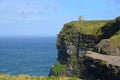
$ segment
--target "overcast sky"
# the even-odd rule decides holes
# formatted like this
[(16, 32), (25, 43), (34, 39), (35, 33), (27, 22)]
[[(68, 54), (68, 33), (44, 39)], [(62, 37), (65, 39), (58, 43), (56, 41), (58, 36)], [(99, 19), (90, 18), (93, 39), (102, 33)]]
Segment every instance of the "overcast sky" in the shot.
[(56, 36), (59, 32), (65, 23), (71, 21), (77, 20), (79, 16), (83, 16), (85, 20), (90, 20), (109, 19), (113, 19), (118, 16), (120, 16), (120, 0), (0, 0), (0, 36)]

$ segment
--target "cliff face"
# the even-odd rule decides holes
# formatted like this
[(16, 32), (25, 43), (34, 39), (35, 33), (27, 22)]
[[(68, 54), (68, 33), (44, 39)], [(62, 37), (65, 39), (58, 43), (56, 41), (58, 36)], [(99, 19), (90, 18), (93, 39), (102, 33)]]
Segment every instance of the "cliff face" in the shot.
[(89, 73), (93, 76), (95, 77), (88, 76), (90, 77), (87, 76), (88, 80), (94, 80), (98, 79), (103, 80), (120, 80), (120, 61), (119, 63), (120, 59), (120, 56), (115, 56), (107, 55), (99, 54), (95, 52), (89, 51), (87, 51), (86, 56), (85, 63), (86, 67), (86, 71)]
[[(96, 47), (96, 52), (108, 55), (119, 56), (120, 56), (120, 46), (116, 46), (112, 44), (109, 40), (110, 39), (104, 39), (100, 41), (101, 42), (97, 44)], [(120, 39), (119, 38), (119, 40), (120, 40)]]
[[(100, 54), (115, 55), (119, 56), (120, 54), (120, 42), (115, 42), (120, 40), (120, 19), (119, 17), (114, 20), (106, 21), (80, 21), (72, 22), (65, 24), (58, 36), (57, 41), (58, 57), (57, 59), (58, 61), (51, 69), (49, 76), (73, 76), (85, 78), (90, 80), (103, 79), (103, 77), (102, 72), (105, 75), (111, 76), (111, 75), (116, 77), (114, 78), (119, 78), (114, 74), (110, 74), (106, 73), (106, 70), (104, 73), (104, 68), (105, 69), (109, 72), (114, 68), (111, 68), (110, 71), (105, 68), (107, 68), (109, 67), (103, 67), (101, 64), (101, 61), (105, 62), (103, 61), (105, 60), (101, 60), (101, 58), (98, 60), (86, 55), (87, 50), (88, 51), (92, 51), (100, 53)], [(118, 68), (115, 68), (115, 70), (119, 71)], [(96, 65), (96, 64), (100, 64), (100, 65)], [(94, 71), (94, 72), (92, 71), (93, 69)], [(98, 72), (100, 73), (97, 73)]]

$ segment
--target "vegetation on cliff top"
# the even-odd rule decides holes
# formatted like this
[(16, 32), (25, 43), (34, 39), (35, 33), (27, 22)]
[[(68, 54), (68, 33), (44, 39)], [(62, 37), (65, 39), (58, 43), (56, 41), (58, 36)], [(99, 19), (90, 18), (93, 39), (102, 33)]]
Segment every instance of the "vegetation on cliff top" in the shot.
[(81, 80), (81, 79), (73, 77), (61, 77), (63, 76), (57, 77), (52, 77), (54, 76), (50, 77), (45, 76), (47, 77), (43, 76), (31, 76), (22, 74), (20, 75), (10, 75), (4, 74), (0, 74), (0, 80)]
[(116, 35), (114, 35), (110, 38), (110, 42), (115, 46), (120, 46), (120, 29), (119, 31), (114, 34)]
[(102, 35), (103, 34), (101, 30), (100, 31), (101, 27), (102, 27), (109, 22), (113, 21), (111, 20), (92, 20), (94, 21), (90, 20), (92, 21), (75, 21), (65, 24), (65, 27), (69, 26), (68, 27), (72, 26), (73, 27), (75, 32), (80, 32), (84, 34), (87, 34), (92, 35), (97, 37), (98, 36)]
[(118, 46), (120, 46), (120, 16), (115, 19), (113, 20), (115, 21), (110, 22), (112, 23), (107, 24), (105, 28), (106, 28), (105, 33), (103, 34), (107, 35), (106, 34), (111, 36), (109, 37), (108, 38), (113, 45), (117, 47)]
[(115, 46), (120, 46), (120, 32), (119, 28), (120, 22), (120, 17), (115, 18), (117, 19), (111, 20), (99, 20), (83, 21), (73, 21), (65, 24), (63, 28), (60, 33), (60, 35), (64, 35), (64, 39), (68, 33), (69, 36), (72, 36), (70, 38), (78, 37), (79, 36), (75, 33), (79, 32), (86, 35), (91, 35), (99, 38), (101, 36), (105, 38), (105, 39), (109, 39), (111, 43)]

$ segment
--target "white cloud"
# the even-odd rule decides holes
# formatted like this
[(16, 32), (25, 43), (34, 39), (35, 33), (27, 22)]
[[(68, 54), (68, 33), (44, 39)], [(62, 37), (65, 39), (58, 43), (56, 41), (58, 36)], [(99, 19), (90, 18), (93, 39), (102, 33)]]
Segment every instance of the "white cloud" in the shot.
[(40, 17), (44, 16), (54, 14), (59, 11), (59, 5), (54, 3), (54, 2), (37, 1), (33, 1), (25, 0), (27, 1), (23, 0), (5, 0), (3, 1), (1, 0), (2, 2), (0, 6), (0, 19), (1, 17), (4, 18), (10, 18), (8, 19), (12, 18), (12, 19), (14, 18), (19, 19), (24, 18), (22, 19), (27, 18), (34, 18), (32, 17), (36, 18), (40, 18), (38, 17), (42, 16)]

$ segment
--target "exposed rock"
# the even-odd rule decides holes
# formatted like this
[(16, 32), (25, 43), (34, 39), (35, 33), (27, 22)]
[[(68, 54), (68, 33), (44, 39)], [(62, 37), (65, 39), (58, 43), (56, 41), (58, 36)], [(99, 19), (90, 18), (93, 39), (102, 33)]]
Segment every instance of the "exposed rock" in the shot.
[(95, 49), (96, 51), (96, 52), (109, 55), (116, 55), (120, 56), (120, 48), (112, 45), (108, 39), (104, 39), (100, 41), (101, 42), (97, 44)]
[(111, 65), (120, 67), (120, 61), (119, 63), (120, 59), (120, 56), (115, 56), (109, 55), (105, 55), (98, 53), (90, 51), (87, 51), (86, 54), (87, 57), (94, 59), (99, 59), (97, 60), (105, 61), (105, 65)]
[[(51, 71), (49, 75), (50, 76), (58, 76), (58, 75), (59, 74), (59, 76), (69, 76), (83, 77), (82, 75), (84, 74), (84, 70), (86, 69), (84, 64), (85, 54), (87, 50), (91, 50), (92, 51), (97, 41), (95, 37), (91, 35), (87, 35), (79, 33), (73, 32), (72, 33), (72, 37), (70, 32), (69, 35), (65, 35), (67, 36), (66, 39), (64, 35), (59, 35), (58, 38), (57, 43), (58, 43), (60, 44), (57, 44), (58, 54), (58, 63), (63, 64), (65, 64), (67, 66), (66, 71), (62, 72), (62, 75), (61, 72), (59, 73), (55, 73), (51, 68)], [(78, 36), (75, 36), (76, 35)]]
[(120, 56), (115, 56), (107, 55), (103, 55), (95, 52), (89, 51), (88, 51), (86, 55), (86, 64), (88, 71), (87, 69), (88, 73), (90, 73), (95, 76), (97, 76), (93, 78), (95, 78), (95, 80), (97, 79), (106, 80), (120, 80), (120, 61), (119, 63), (120, 59)]
[[(57, 39), (57, 43), (56, 43), (58, 51), (58, 56), (57, 60), (59, 64), (67, 66), (66, 67), (63, 72), (63, 70), (62, 70), (56, 73), (53, 69), (55, 66), (52, 67), (50, 72), (49, 76), (70, 76), (81, 77), (86, 80), (98, 80), (96, 79), (103, 80), (120, 80), (120, 67), (118, 61), (119, 63), (119, 58), (118, 60), (117, 56), (120, 56), (120, 41), (116, 47), (109, 39), (110, 37), (116, 35), (116, 32), (120, 31), (120, 23), (119, 18), (114, 19), (116, 20), (106, 21), (85, 21), (81, 22), (77, 21), (78, 22), (73, 22), (65, 24), (63, 28), (59, 34)], [(98, 54), (90, 54), (92, 53), (86, 54), (87, 51), (94, 51), (100, 53)], [(116, 37), (113, 39), (119, 41), (120, 38), (116, 38)], [(113, 56), (111, 57), (107, 55), (116, 55), (115, 57)], [(119, 36), (120, 35), (118, 32), (117, 36)], [(107, 54), (103, 56), (102, 54)], [(91, 27), (93, 28), (95, 29), (91, 29)], [(93, 26), (94, 25), (96, 26)], [(86, 27), (83, 27), (84, 26)]]

